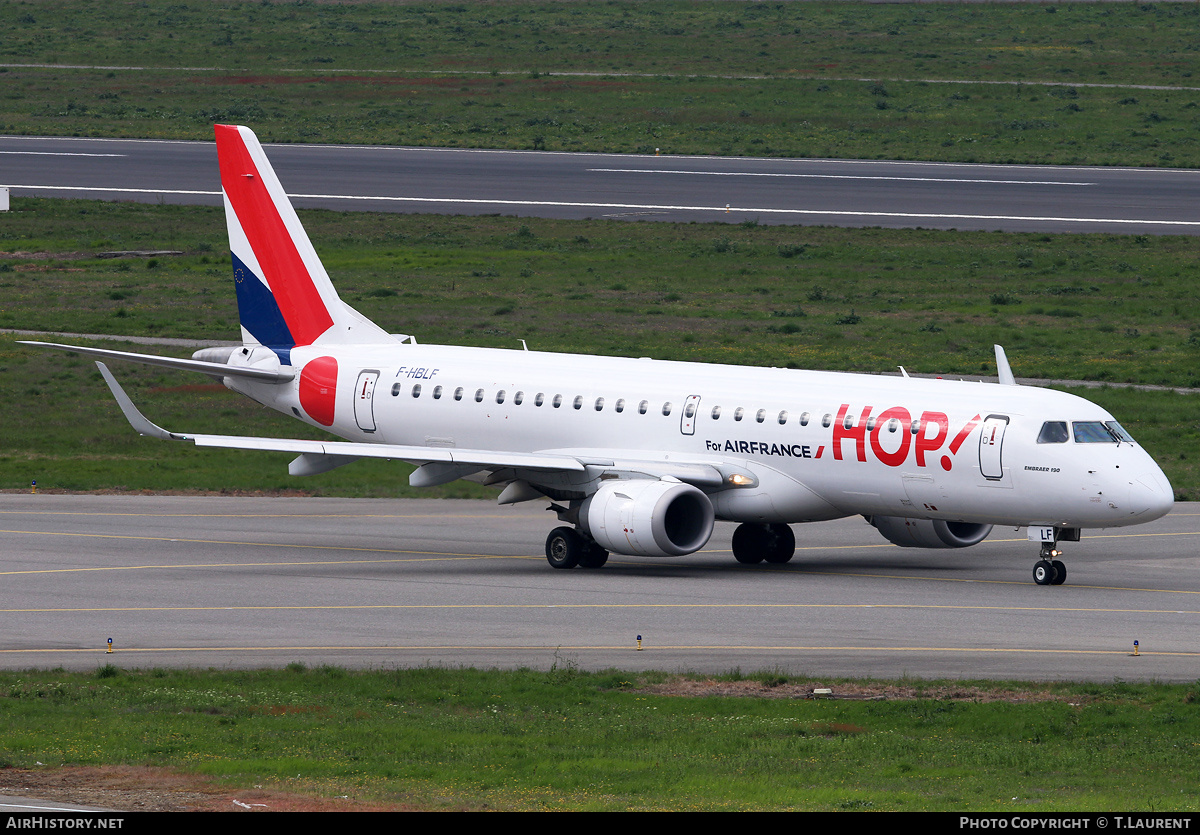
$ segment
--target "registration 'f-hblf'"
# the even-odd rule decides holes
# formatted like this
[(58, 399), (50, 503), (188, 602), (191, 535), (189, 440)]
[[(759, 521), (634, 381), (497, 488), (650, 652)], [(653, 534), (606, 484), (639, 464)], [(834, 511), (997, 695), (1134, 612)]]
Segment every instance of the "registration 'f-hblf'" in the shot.
[(219, 125), (215, 129), (243, 345), (198, 350), (191, 360), (59, 345), (72, 351), (203, 372), (221, 380), (225, 386), (344, 440), (321, 441), (177, 433), (159, 428), (140, 413), (102, 362), (97, 364), (128, 419), (140, 434), (208, 446), (297, 453), (288, 470), (296, 476), (320, 473), (365, 457), (415, 463), (410, 484), (428, 487), (467, 477), (498, 487), (500, 504), (546, 499), (560, 522), (546, 538), (546, 556), (553, 568), (599, 568), (612, 553), (653, 558), (687, 555), (707, 544), (716, 520), (738, 522), (732, 552), (741, 563), (786, 563), (795, 551), (791, 524), (861, 515), (888, 540), (903, 547), (962, 548), (978, 544), (997, 525), (1024, 527), (1041, 548), (1032, 574), (1039, 585), (1060, 585), (1067, 575), (1057, 545), (1079, 539), (1081, 529), (1129, 526), (1161, 518), (1172, 506), (1172, 488), (1155, 462), (1104, 409), (1076, 396), (1017, 384), (998, 345), (999, 384), (920, 379), (419, 344), (412, 336), (388, 334), (340, 300), (254, 133), (246, 127)]

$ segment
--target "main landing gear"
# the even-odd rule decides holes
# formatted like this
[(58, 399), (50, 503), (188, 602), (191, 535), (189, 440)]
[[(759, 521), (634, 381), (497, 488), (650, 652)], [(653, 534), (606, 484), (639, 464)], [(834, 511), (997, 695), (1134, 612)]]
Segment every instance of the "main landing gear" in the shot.
[(1047, 543), (1042, 545), (1039, 558), (1033, 569), (1033, 578), (1038, 585), (1060, 585), (1064, 583), (1067, 575), (1065, 564), (1056, 558), (1062, 554), (1056, 547), (1057, 543), (1051, 544)]
[(795, 553), (795, 537), (790, 527), (785, 524), (761, 524), (743, 523), (735, 530), (732, 541), (732, 548), (736, 561), (745, 564), (754, 564), (764, 561), (775, 564), (787, 563)]
[(551, 567), (558, 569), (567, 569), (579, 566), (585, 568), (600, 568), (607, 562), (608, 552), (578, 530), (570, 527), (558, 527), (551, 531), (546, 541), (546, 556)]

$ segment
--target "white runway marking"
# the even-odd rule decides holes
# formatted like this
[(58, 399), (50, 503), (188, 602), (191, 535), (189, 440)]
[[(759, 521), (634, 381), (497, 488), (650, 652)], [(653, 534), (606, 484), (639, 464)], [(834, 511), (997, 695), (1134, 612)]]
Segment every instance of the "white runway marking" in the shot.
[(19, 151), (3, 150), (0, 154), (15, 155), (65, 156), (80, 157), (124, 157), (129, 155), (123, 154), (109, 154), (95, 153), (73, 152), (53, 152), (31, 151)]
[[(553, 207), (612, 210), (709, 212), (860, 218), (896, 218), (916, 220), (952, 220), (1051, 222), (1089, 224), (1112, 223), (1130, 225), (1200, 227), (1200, 221), (1139, 219), (934, 213), (862, 211), (830, 209), (802, 209), (721, 205), (703, 206), (522, 200), (488, 198), (470, 199), (466, 198), (379, 196), (321, 194), (290, 194), (296, 199), (367, 201), (462, 205)], [(34, 185), (9, 185), (10, 189), (33, 189), (84, 192), (201, 195), (220, 196), (220, 191), (147, 189)]]
[(710, 176), (788, 178), (862, 180), (986, 184), (1081, 186), (1096, 186), (1094, 182), (1015, 180), (880, 176), (828, 174), (710, 171), (666, 169), (640, 169), (590, 168), (589, 172), (608, 173), (686, 174)]

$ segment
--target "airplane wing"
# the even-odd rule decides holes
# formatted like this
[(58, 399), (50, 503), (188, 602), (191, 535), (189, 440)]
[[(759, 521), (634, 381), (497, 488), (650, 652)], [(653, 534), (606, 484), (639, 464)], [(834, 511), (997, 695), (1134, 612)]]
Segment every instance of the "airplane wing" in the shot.
[(409, 482), (414, 486), (433, 486), (485, 470), (569, 472), (585, 473), (592, 469), (653, 478), (671, 478), (703, 488), (713, 489), (725, 486), (752, 486), (746, 481), (732, 481), (735, 471), (741, 479), (745, 470), (721, 462), (648, 460), (632, 454), (614, 456), (593, 450), (559, 450), (529, 453), (488, 450), (353, 442), (184, 433), (171, 432), (153, 423), (140, 412), (103, 362), (97, 361), (97, 366), (127, 420), (139, 434), (165, 440), (190, 441), (197, 446), (298, 453), (299, 457), (288, 466), (291, 475), (309, 475), (326, 471), (361, 458), (377, 458), (399, 460), (419, 465)]

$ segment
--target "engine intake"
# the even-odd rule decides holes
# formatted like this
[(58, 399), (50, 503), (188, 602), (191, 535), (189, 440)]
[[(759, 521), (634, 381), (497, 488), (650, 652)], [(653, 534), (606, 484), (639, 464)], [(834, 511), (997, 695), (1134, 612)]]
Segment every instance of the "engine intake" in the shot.
[(705, 545), (711, 536), (714, 523), (714, 510), (707, 496), (696, 487), (679, 482), (648, 479), (624, 479), (604, 482), (580, 507), (579, 524), (601, 547), (620, 554), (642, 556), (677, 556), (692, 553)]
[(939, 548), (961, 548), (976, 545), (989, 535), (993, 527), (989, 524), (914, 519), (902, 517), (878, 516), (869, 516), (865, 519), (880, 531), (883, 536), (895, 545), (906, 547)]

